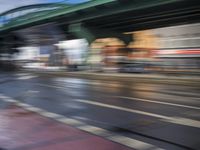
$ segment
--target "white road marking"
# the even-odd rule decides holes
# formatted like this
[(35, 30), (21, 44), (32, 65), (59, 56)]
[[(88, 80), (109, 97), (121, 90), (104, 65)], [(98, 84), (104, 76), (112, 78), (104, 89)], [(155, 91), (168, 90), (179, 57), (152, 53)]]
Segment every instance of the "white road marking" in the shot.
[(30, 75), (28, 76), (21, 76), (16, 79), (20, 80), (25, 80), (33, 78), (36, 78), (37, 76)]
[(87, 100), (76, 99), (75, 101), (83, 103), (85, 103), (98, 106), (109, 108), (120, 110), (124, 111), (138, 114), (143, 115), (149, 116), (153, 117), (158, 118), (166, 122), (168, 122), (176, 124), (188, 126), (193, 127), (200, 128), (200, 121), (184, 118), (178, 117), (171, 117), (163, 115), (156, 114), (143, 111), (132, 109), (122, 107), (118, 106), (110, 105), (111, 104), (106, 104), (98, 102), (91, 101)]
[[(166, 120), (166, 122), (169, 122), (181, 125), (189, 126), (193, 127), (200, 128), (200, 121), (187, 118), (175, 117), (174, 116), (171, 120), (167, 119), (169, 120)], [(165, 119), (162, 120), (165, 121)]]
[(25, 93), (36, 93), (34, 94), (41, 92), (39, 91), (33, 90), (29, 90)]
[(30, 111), (39, 113), (40, 112), (45, 111), (41, 109), (36, 107), (30, 106), (31, 107), (26, 107), (25, 109)]
[(85, 125), (83, 122), (73, 119), (69, 118), (63, 117), (61, 118), (57, 118), (56, 120), (60, 122), (64, 123), (68, 125), (76, 126)]
[(19, 76), (27, 76), (31, 74), (29, 73), (17, 73), (14, 75)]
[[(108, 139), (110, 139), (112, 141), (119, 143), (124, 144), (132, 148), (139, 150), (145, 150), (152, 149), (152, 150), (157, 148), (159, 147), (155, 147), (155, 146), (141, 141), (126, 137), (118, 135), (116, 135), (114, 136), (108, 137)], [(159, 150), (165, 150), (163, 149), (159, 148), (161, 149)]]
[(200, 110), (200, 107), (192, 106), (188, 105), (184, 105), (175, 103), (164, 102), (151, 100), (139, 98), (130, 97), (120, 96), (114, 96), (112, 97), (116, 97), (132, 100), (137, 101), (141, 101), (145, 102), (154, 103), (166, 105), (180, 107), (192, 109)]
[(89, 100), (85, 100), (78, 99), (74, 100), (76, 101), (89, 104), (94, 105), (100, 106), (103, 107), (111, 108), (121, 110), (128, 112), (130, 112), (140, 114), (149, 116), (163, 119), (168, 119), (171, 118), (163, 115), (160, 115), (152, 113), (142, 111), (133, 109), (126, 108), (118, 106), (110, 105), (111, 104), (106, 104), (98, 102), (91, 101)]
[(70, 88), (68, 87), (73, 88), (74, 86), (67, 85), (64, 87), (53, 85), (49, 85), (38, 83), (36, 84), (38, 85), (46, 87), (54, 88), (61, 89)]
[[(200, 107), (190, 106), (184, 105), (173, 103), (164, 102), (160, 103), (159, 101), (155, 101), (146, 99), (136, 98), (132, 97), (118, 96), (113, 96), (115, 97), (119, 97), (128, 99), (132, 99), (144, 101), (149, 102), (163, 104), (174, 106), (181, 107), (189, 108), (194, 109), (196, 109), (200, 110)], [(38, 85), (46, 87), (61, 89), (74, 88), (76, 87), (73, 85), (67, 85), (67, 83), (64, 87), (62, 86), (53, 85), (49, 85), (37, 83), (37, 85)], [(111, 82), (111, 84), (109, 83), (105, 85), (101, 83), (96, 84), (94, 81), (94, 83), (92, 82), (90, 83), (85, 83), (83, 84), (92, 85), (98, 85), (106, 87), (125, 87), (125, 85), (112, 84)], [(200, 98), (195, 97), (191, 97), (191, 98), (196, 99), (200, 99)], [(134, 88), (130, 88), (134, 90), (136, 89)], [(152, 92), (156, 92), (154, 91), (149, 91)], [(186, 92), (181, 92), (184, 93)], [(172, 95), (174, 96), (173, 93)], [(189, 98), (188, 95), (187, 97)], [(127, 85), (126, 87), (128, 87)]]
[(97, 127), (89, 125), (84, 125), (86, 126), (82, 126), (78, 127), (78, 128), (87, 132), (93, 133), (93, 134), (101, 136), (106, 136), (107, 137), (112, 135), (113, 134), (104, 129)]
[(83, 131), (85, 131), (93, 134), (98, 135), (104, 138), (129, 147), (132, 148), (139, 150), (146, 150), (150, 148), (152, 149), (152, 148), (156, 150), (164, 150), (151, 144), (147, 143), (134, 139), (119, 135), (115, 135), (111, 132), (107, 130), (97, 127), (89, 125), (87, 125), (84, 123), (75, 119), (68, 118), (62, 115), (57, 114), (49, 112), (39, 108), (31, 106), (31, 105), (23, 103), (10, 97), (5, 96), (2, 94), (0, 94), (0, 96), (1, 100), (6, 101), (7, 101), (7, 99), (13, 100), (18, 106), (20, 106), (29, 111), (34, 111), (39, 114), (46, 117), (51, 118), (67, 125), (71, 125)]
[(59, 89), (64, 87), (53, 86), (55, 85), (49, 85), (37, 83), (37, 85), (48, 87), (55, 88), (59, 88)]
[(1, 99), (7, 102), (17, 102), (17, 101), (9, 97), (5, 96), (1, 94), (0, 95), (0, 99)]
[(30, 105), (28, 104), (22, 103), (18, 101), (17, 100), (16, 105), (21, 107), (26, 108), (30, 107)]
[[(152, 103), (163, 104), (171, 106), (182, 107), (192, 109), (200, 110), (200, 107), (185, 105), (174, 103), (164, 102), (151, 100), (139, 98), (132, 97), (120, 96), (111, 96), (114, 97), (118, 97), (126, 99), (134, 100), (137, 101), (135, 100), (141, 101), (148, 102)], [(61, 86), (53, 85), (49, 85), (37, 83), (37, 85), (40, 85), (41, 86), (54, 88), (61, 89), (73, 88), (76, 86), (69, 85), (65, 85), (65, 87)], [(96, 85), (94, 81), (94, 84), (93, 82), (91, 83), (86, 83), (92, 85)], [(196, 99), (200, 99), (200, 98), (194, 97), (191, 98)], [(98, 85), (102, 84), (103, 87), (105, 85), (101, 83)], [(106, 84), (110, 86), (112, 84)], [(130, 89), (134, 89), (136, 88), (132, 88)], [(124, 87), (124, 86), (125, 85), (121, 86)], [(187, 97), (189, 98), (188, 95)], [(109, 95), (108, 97), (110, 97)]]
[(59, 118), (63, 116), (55, 113), (49, 112), (43, 110), (42, 112), (37, 112), (41, 115), (49, 118)]

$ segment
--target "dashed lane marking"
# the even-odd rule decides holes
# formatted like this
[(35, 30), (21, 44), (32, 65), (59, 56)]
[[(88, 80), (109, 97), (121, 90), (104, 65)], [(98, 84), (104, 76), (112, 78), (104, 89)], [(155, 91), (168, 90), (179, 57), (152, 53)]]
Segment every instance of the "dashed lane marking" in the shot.
[(0, 94), (0, 99), (1, 99), (7, 102), (17, 102), (17, 101), (11, 98), (4, 95)]
[(26, 76), (31, 74), (29, 73), (17, 73), (13, 75), (20, 76)]
[(118, 106), (110, 105), (111, 104), (106, 104), (98, 102), (90, 101), (91, 100), (86, 100), (76, 99), (75, 101), (83, 103), (87, 103), (87, 104), (99, 106), (109, 108), (115, 109), (128, 112), (135, 113), (137, 114), (149, 116), (161, 119), (163, 121), (172, 123), (182, 125), (193, 127), (200, 128), (200, 121), (190, 119), (186, 118), (176, 117), (171, 117), (163, 115), (156, 114), (143, 111), (132, 109), (122, 107)]
[(165, 150), (163, 149), (148, 143), (131, 138), (125, 137), (126, 136), (116, 135), (116, 134), (104, 129), (97, 127), (85, 124), (84, 122), (78, 121), (78, 120), (65, 117), (65, 116), (54, 113), (49, 112), (39, 108), (31, 106), (31, 105), (23, 103), (19, 101), (6, 96), (2, 94), (0, 94), (0, 99), (7, 102), (14, 102), (16, 105), (21, 107), (29, 111), (35, 112), (41, 115), (55, 120), (65, 124), (68, 125), (72, 126), (86, 132), (96, 135), (100, 136), (108, 140), (121, 144), (134, 149), (141, 150), (155, 149), (156, 150)]
[(86, 126), (79, 126), (78, 128), (87, 132), (93, 133), (93, 134), (101, 136), (107, 137), (112, 135), (112, 133), (107, 131), (107, 130), (97, 127), (89, 125), (84, 125)]
[[(193, 106), (180, 104), (167, 102), (158, 101), (146, 99), (138, 98), (134, 97), (118, 96), (110, 96), (112, 97), (116, 97), (126, 99), (137, 101), (140, 101), (152, 103), (165, 105), (177, 107), (179, 107), (191, 109), (200, 110), (200, 107)], [(60, 89), (73, 88), (74, 86), (67, 85), (66, 87), (62, 87), (53, 85), (49, 85), (43, 84), (38, 83), (37, 85), (43, 86), (47, 87)]]
[(38, 83), (36, 84), (44, 87), (47, 87), (60, 89), (73, 88), (74, 86), (67, 85), (64, 87), (57, 86), (53, 85), (49, 85)]
[(141, 101), (145, 102), (154, 103), (166, 105), (180, 107), (192, 109), (200, 110), (200, 107), (192, 106), (188, 105), (184, 105), (175, 103), (164, 102), (151, 100), (138, 98), (131, 97), (119, 96), (113, 96), (115, 97), (119, 97), (120, 98), (132, 100), (137, 101)]
[(19, 80), (25, 80), (35, 78), (38, 76), (29, 75), (27, 76), (21, 76), (16, 78)]
[(27, 108), (32, 107), (28, 104), (23, 103), (16, 101), (15, 101), (16, 105), (24, 108)]
[[(80, 84), (91, 85), (99, 85), (101, 87), (106, 87), (111, 88), (115, 87), (122, 88), (127, 87), (133, 90), (139, 91), (152, 92), (158, 92), (154, 90), (146, 90), (140, 89), (133, 87), (117, 83), (107, 83), (105, 84), (101, 82), (95, 81), (93, 82), (84, 82)], [(164, 90), (166, 91), (159, 91), (159, 92), (160, 93), (166, 94), (169, 95), (180, 94), (180, 95), (182, 94), (187, 95), (188, 99), (190, 97), (192, 98), (199, 99), (198, 95), (199, 97), (200, 95), (197, 93), (192, 93), (184, 91), (185, 92), (175, 91), (177, 92), (172, 91), (168, 91)], [(74, 88), (76, 86), (70, 86), (67, 84), (65, 84), (65, 87), (60, 87), (56, 86), (56, 87), (55, 86), (51, 88), (67, 88), (70, 87)], [(47, 86), (49, 85), (41, 84), (41, 86)], [(65, 83), (74, 83), (69, 81), (68, 81)]]
[(34, 112), (39, 112), (37, 113), (43, 112), (43, 110), (39, 108), (31, 106), (27, 107), (26, 106), (26, 110), (28, 110)]
[(111, 139), (109, 140), (119, 143), (124, 144), (130, 147), (133, 147), (138, 150), (148, 150), (150, 149), (155, 150), (155, 149), (159, 150), (163, 150), (163, 149), (156, 147), (153, 145), (146, 143), (145, 143), (141, 141), (126, 137), (118, 135), (114, 135), (116, 136), (112, 136), (107, 139)]
[(67, 118), (65, 116), (61, 118), (56, 118), (57, 121), (70, 125), (75, 126), (79, 126), (86, 125), (84, 123), (75, 119)]
[(59, 118), (63, 116), (55, 113), (49, 112), (48, 112), (44, 110), (40, 112), (39, 113), (39, 114), (45, 117), (52, 118)]

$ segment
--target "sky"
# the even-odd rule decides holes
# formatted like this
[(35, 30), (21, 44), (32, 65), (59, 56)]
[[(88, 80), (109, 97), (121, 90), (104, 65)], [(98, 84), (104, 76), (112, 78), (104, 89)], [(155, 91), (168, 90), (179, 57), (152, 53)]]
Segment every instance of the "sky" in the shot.
[(0, 0), (0, 13), (1, 13), (8, 10), (18, 7), (25, 5), (27, 5), (41, 3), (57, 2), (61, 2), (65, 1), (71, 3), (79, 3), (89, 1), (87, 0)]

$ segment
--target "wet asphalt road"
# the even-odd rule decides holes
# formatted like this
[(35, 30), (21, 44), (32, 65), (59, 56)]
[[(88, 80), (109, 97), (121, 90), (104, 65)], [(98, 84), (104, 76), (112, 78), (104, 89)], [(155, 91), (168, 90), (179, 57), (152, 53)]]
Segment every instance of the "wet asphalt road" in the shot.
[[(182, 86), (180, 85), (156, 84), (150, 81), (147, 83), (140, 83), (113, 81), (92, 80), (76, 78), (41, 76), (28, 73), (27, 74), (19, 73), (0, 73), (0, 93), (36, 107), (44, 109), (48, 111), (63, 115), (67, 117), (83, 121), (88, 124), (106, 129), (114, 132), (117, 134), (122, 135), (158, 146), (169, 150), (196, 149), (196, 150), (200, 149), (200, 87), (196, 85), (193, 86), (189, 85)], [(6, 105), (0, 100), (0, 109), (3, 109)]]

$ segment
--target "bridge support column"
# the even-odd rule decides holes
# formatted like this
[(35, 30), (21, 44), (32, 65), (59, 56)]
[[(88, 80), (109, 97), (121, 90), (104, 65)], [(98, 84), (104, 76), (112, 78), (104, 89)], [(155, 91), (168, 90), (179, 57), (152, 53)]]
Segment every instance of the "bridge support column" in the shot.
[(76, 24), (69, 25), (69, 32), (70, 32), (76, 36), (78, 38), (83, 38), (87, 39), (88, 43), (92, 43), (96, 38), (94, 33), (88, 28), (85, 27), (80, 23)]
[(117, 31), (110, 31), (106, 29), (101, 29), (93, 27), (90, 27), (85, 25), (81, 23), (76, 23), (78, 24), (73, 24), (69, 25), (69, 29), (68, 31), (73, 34), (78, 38), (83, 38), (87, 39), (88, 43), (91, 43), (95, 40), (99, 38), (109, 38), (113, 37), (114, 38), (118, 38), (123, 41), (127, 44), (132, 40), (132, 36), (131, 35), (127, 35), (119, 32)]

